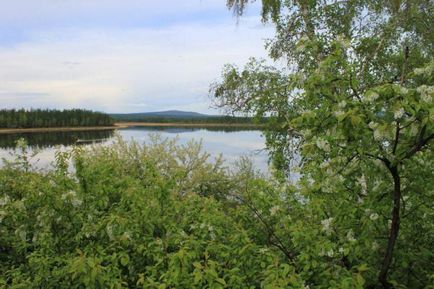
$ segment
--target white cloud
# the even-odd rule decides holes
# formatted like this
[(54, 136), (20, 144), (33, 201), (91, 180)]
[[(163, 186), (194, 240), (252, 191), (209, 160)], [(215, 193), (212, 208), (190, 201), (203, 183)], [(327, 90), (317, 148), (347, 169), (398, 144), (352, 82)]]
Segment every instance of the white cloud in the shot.
[[(177, 24), (172, 26), (140, 28), (135, 27), (125, 28), (108, 27), (84, 28), (79, 27), (55, 28), (33, 31), (29, 36), (29, 40), (10, 47), (0, 47), (0, 99), (2, 107), (82, 107), (112, 112), (154, 110), (178, 108), (182, 109), (186, 108), (206, 112), (209, 102), (206, 97), (209, 84), (219, 76), (222, 66), (226, 63), (244, 64), (249, 56), (264, 56), (263, 39), (272, 35), (271, 28), (257, 29), (258, 17), (246, 18), (237, 26), (233, 20), (204, 25), (203, 23)], [(178, 1), (172, 1), (175, 9), (182, 6)], [(54, 0), (43, 0), (47, 3), (54, 3)], [(107, 6), (117, 1), (108, 1)], [(86, 1), (78, 1), (82, 6)], [(88, 1), (94, 4), (100, 1)], [(222, 1), (210, 1), (215, 4)]]

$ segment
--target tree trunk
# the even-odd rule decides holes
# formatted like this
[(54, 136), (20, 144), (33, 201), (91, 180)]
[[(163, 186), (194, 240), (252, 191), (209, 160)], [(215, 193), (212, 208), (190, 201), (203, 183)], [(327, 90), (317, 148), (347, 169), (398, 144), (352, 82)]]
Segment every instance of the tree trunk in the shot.
[(396, 242), (398, 236), (400, 225), (400, 211), (401, 189), (401, 182), (399, 174), (397, 165), (388, 168), (392, 175), (394, 183), (393, 199), (392, 220), (386, 253), (383, 260), (381, 270), (379, 276), (379, 282), (382, 284), (383, 288), (392, 288), (391, 284), (387, 281), (388, 274), (393, 257), (393, 253)]

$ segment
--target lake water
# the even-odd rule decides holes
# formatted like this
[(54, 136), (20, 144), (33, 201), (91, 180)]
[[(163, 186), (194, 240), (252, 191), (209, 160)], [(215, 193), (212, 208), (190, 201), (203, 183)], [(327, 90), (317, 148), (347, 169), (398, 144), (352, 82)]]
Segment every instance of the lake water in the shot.
[[(168, 127), (132, 127), (128, 128), (115, 130), (124, 140), (129, 141), (133, 139), (141, 143), (145, 142), (149, 139), (151, 134), (159, 133), (163, 138), (178, 138), (179, 144), (184, 144), (191, 140), (202, 141), (203, 149), (210, 154), (212, 159), (222, 154), (228, 166), (232, 166), (235, 161), (243, 156), (247, 156), (252, 160), (255, 167), (262, 172), (266, 173), (268, 169), (268, 157), (265, 149), (265, 139), (260, 130), (250, 130), (235, 128), (190, 128)], [(8, 134), (0, 135), (0, 158), (11, 159), (11, 154), (18, 139), (23, 138), (27, 141), (30, 150), (38, 149), (39, 153), (34, 161), (37, 168), (47, 168), (54, 159), (55, 152), (59, 149), (66, 150), (79, 141), (86, 141), (107, 144), (114, 140), (115, 131), (107, 131), (58, 132), (30, 133)], [(90, 144), (83, 143), (85, 146)]]

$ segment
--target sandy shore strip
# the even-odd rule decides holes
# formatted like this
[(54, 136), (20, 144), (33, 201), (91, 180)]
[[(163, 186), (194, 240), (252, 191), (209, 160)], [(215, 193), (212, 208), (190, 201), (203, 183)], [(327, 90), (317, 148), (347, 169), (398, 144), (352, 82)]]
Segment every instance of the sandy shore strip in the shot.
[(30, 133), (35, 132), (59, 132), (82, 131), (109, 130), (121, 129), (131, 127), (193, 127), (204, 128), (208, 127), (219, 128), (223, 128), (227, 127), (232, 128), (251, 128), (249, 129), (261, 128), (261, 125), (249, 124), (241, 124), (235, 123), (231, 124), (223, 123), (161, 123), (139, 122), (124, 122), (120, 123), (115, 123), (114, 126), (100, 126), (78, 127), (59, 127), (37, 128), (0, 128), (0, 134)]

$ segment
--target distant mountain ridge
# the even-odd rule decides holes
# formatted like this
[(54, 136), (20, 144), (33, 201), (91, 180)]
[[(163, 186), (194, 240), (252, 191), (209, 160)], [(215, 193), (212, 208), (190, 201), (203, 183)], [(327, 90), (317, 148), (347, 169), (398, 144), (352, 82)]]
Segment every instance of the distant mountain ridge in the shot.
[(110, 114), (113, 118), (118, 119), (130, 119), (130, 120), (134, 119), (153, 118), (153, 117), (160, 118), (196, 118), (204, 118), (213, 117), (213, 116), (196, 112), (185, 111), (175, 110), (169, 110), (165, 111), (148, 112), (136, 113), (127, 113), (121, 114), (123, 113)]
[(145, 112), (139, 113), (109, 114), (115, 121), (122, 122), (136, 122), (159, 123), (177, 123), (202, 124), (227, 124), (231, 125), (235, 124), (242, 125), (253, 125), (254, 123), (253, 118), (249, 117), (241, 117), (222, 115), (212, 115), (204, 114), (196, 112), (175, 110), (166, 110), (168, 111)]

